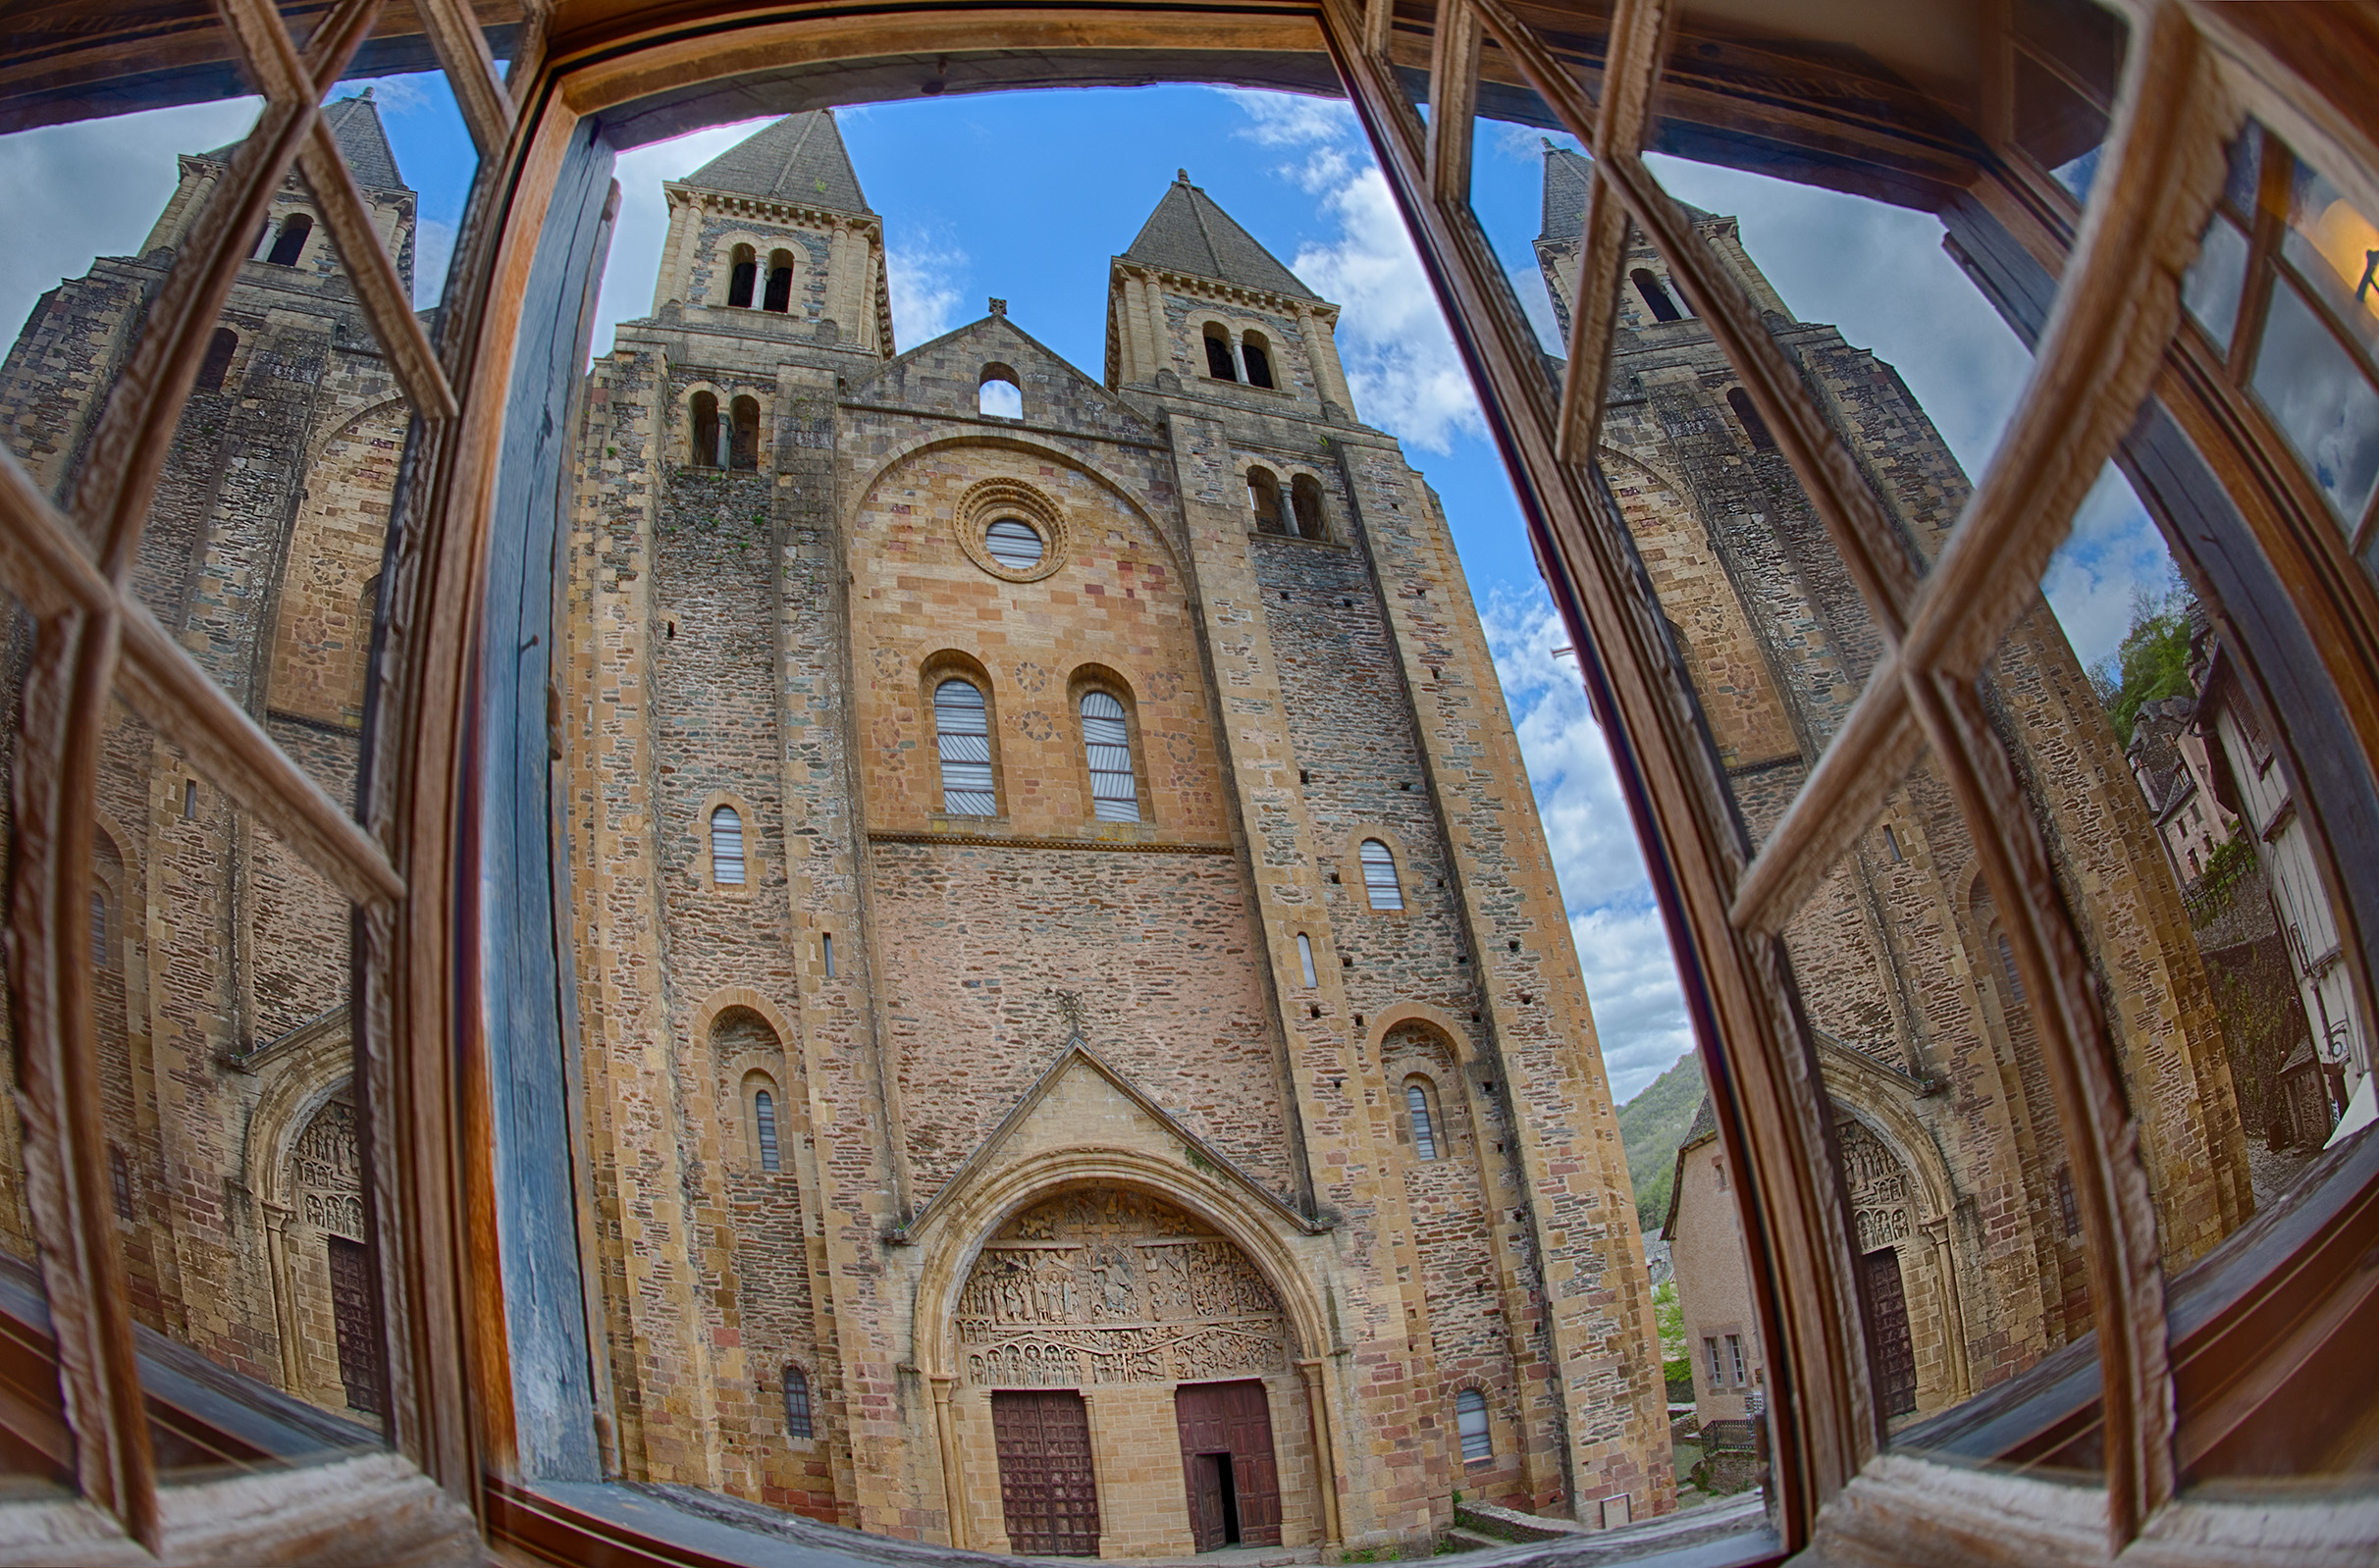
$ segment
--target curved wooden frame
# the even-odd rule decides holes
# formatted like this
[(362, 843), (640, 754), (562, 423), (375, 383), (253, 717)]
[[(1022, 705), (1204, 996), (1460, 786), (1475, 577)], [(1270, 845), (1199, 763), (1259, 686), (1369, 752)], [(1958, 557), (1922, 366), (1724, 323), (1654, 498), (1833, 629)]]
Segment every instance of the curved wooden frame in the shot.
[[(379, 0), (339, 0), (299, 50), (266, 0), (220, 0), (265, 112), (188, 235), (97, 428), (69, 512), (0, 456), (0, 577), (37, 618), (18, 757), (11, 959), (28, 1176), (82, 1503), (0, 1509), (0, 1540), (36, 1530), (66, 1558), (113, 1558), (133, 1542), (168, 1560), (291, 1560), (340, 1531), (351, 1550), (469, 1553), (469, 1505), (503, 1539), (523, 1511), (494, 1198), (489, 1053), (478, 1005), (481, 729), (474, 649), (495, 540), (494, 499), (515, 367), (557, 186), (586, 118), (734, 77), (968, 51), (1029, 59), (1329, 58), (1358, 107), (1504, 444), (1661, 887), (1745, 1213), (1755, 1296), (1776, 1384), (1773, 1500), (1784, 1544), (1822, 1541), (1832, 1554), (2095, 1561), (2138, 1541), (2176, 1562), (2290, 1544), (2225, 1505), (2178, 1500), (2174, 1357), (2144, 1181), (2078, 943), (1973, 682), (2093, 478), (2158, 389), (2201, 445), (2251, 453), (2254, 433), (2223, 428), (2224, 397), (2170, 349), (2178, 285), (2220, 176), (2220, 145), (2243, 110), (2261, 117), (2353, 198), (2379, 210), (2379, 123), (2339, 62), (2379, 63), (2379, 33), (2359, 14), (2314, 38), (2255, 10), (2198, 0), (2121, 0), (2136, 39), (2105, 163), (2067, 254), (2050, 217), (2021, 239), (2064, 270), (2023, 408), (1941, 557), (1922, 578), (1760, 321), (1639, 159), (1672, 19), (1665, 0), (1617, 0), (1595, 101), (1505, 0), (1441, 0), (1430, 41), (1432, 123), (1418, 125), (1389, 64), (1399, 27), (1391, 0), (877, 10), (720, 5), (699, 12), (530, 13), (504, 83), (463, 0), (417, 0), (414, 20), (443, 62), (483, 161), (436, 344), (424, 338), (316, 106), (376, 24)], [(358, 902), (358, 1087), (374, 1112), (373, 1207), (390, 1311), (396, 1455), (158, 1493), (112, 1228), (91, 1038), (86, 907), (99, 711), (118, 690), (199, 767)], [(2092, 1255), (2109, 1490), (2099, 1498), (1878, 1454), (1843, 1211), (1819, 1065), (1773, 932), (1926, 747), (1979, 830), (1984, 875), (2037, 1007)], [(125, 588), (165, 448), (262, 211), (291, 167), (301, 168), (418, 419), (377, 661), (361, 823), (326, 797), (193, 663)], [(1886, 640), (1887, 657), (1782, 825), (1756, 857), (1740, 832), (1655, 619), (1636, 597), (1616, 514), (1591, 466), (1615, 273), (1629, 221), (1654, 237), (1844, 553)], [(1571, 381), (1557, 399), (1465, 201), (1482, 36), (1596, 152)], [(2250, 466), (2227, 456), (2223, 473), (2311, 625), (2364, 759), (2379, 756), (2373, 595)], [(2374, 1205), (2332, 1202), (2278, 1235), (2302, 1288), (2333, 1302), (2366, 1253)], [(2379, 1522), (2327, 1503), (2296, 1509), (2293, 1540), (2366, 1550)], [(2274, 1300), (2271, 1260), (2203, 1329), (2247, 1325)], [(2288, 1342), (2248, 1369), (2246, 1386), (2282, 1390), (2305, 1352)], [(2358, 1195), (2379, 1182), (2365, 1160), (2334, 1163)]]

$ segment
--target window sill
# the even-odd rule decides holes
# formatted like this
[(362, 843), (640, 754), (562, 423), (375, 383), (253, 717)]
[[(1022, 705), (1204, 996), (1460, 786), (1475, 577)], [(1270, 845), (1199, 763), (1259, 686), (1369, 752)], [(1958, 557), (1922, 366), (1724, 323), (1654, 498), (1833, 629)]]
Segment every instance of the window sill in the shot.
[(1351, 548), (1348, 543), (1333, 538), (1311, 539), (1299, 535), (1268, 531), (1260, 529), (1250, 529), (1247, 537), (1312, 548), (1345, 551)]

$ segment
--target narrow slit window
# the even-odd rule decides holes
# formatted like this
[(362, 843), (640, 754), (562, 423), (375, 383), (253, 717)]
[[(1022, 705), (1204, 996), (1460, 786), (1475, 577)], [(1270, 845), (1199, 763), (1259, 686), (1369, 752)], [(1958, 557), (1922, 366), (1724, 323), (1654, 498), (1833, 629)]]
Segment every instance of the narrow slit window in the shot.
[(754, 301), (757, 267), (754, 250), (747, 245), (737, 245), (731, 253), (730, 283), (727, 302), (731, 307), (749, 308)]
[(1883, 830), (1884, 843), (1890, 861), (1894, 863), (1902, 863), (1905, 859), (1904, 854), (1894, 831), (1890, 826), (1886, 825)]
[(767, 1172), (777, 1172), (780, 1167), (778, 1135), (772, 1095), (765, 1088), (756, 1091), (753, 1100), (756, 1140), (762, 1169)]
[(1275, 381), (1266, 340), (1260, 334), (1248, 333), (1242, 339), (1241, 355), (1246, 371), (1247, 385), (1268, 390), (1275, 390)]
[(183, 815), (185, 820), (195, 820), (198, 814), (198, 786), (195, 780), (187, 780), (185, 786), (183, 805)]
[(1416, 1155), (1421, 1161), (1436, 1161), (1440, 1156), (1426, 1089), (1418, 1081), (1405, 1084), (1405, 1095)]
[(1359, 855), (1369, 906), (1376, 911), (1397, 911), (1404, 908), (1393, 854), (1384, 841), (1368, 839), (1361, 843)]
[(1098, 820), (1130, 822), (1140, 821), (1125, 710), (1119, 700), (1107, 692), (1094, 691), (1084, 694), (1080, 706), (1086, 757), (1091, 777), (1094, 813)]
[(1734, 388), (1727, 392), (1726, 399), (1751, 442), (1755, 449), (1767, 450), (1774, 447), (1773, 438), (1744, 389)]
[(783, 1376), (783, 1391), (787, 1437), (797, 1439), (811, 1439), (814, 1434), (810, 1385), (805, 1373), (798, 1367), (786, 1366)]
[(1239, 380), (1230, 343), (1227, 336), (1219, 326), (1210, 325), (1204, 331), (1203, 338), (1209, 377), (1216, 380), (1235, 383)]
[(787, 251), (777, 250), (771, 254), (769, 270), (762, 308), (768, 312), (785, 313), (789, 311), (794, 271), (792, 255)]
[(721, 886), (742, 886), (746, 880), (745, 847), (743, 825), (739, 814), (732, 807), (720, 806), (711, 815), (712, 866), (714, 884)]
[(835, 976), (835, 960), (833, 938), (829, 933), (821, 936), (821, 946), (824, 973), (826, 977), (831, 978)]
[(238, 344), (238, 335), (229, 328), (219, 328), (213, 334), (198, 373), (196, 387), (203, 391), (221, 391)]
[(272, 265), (295, 267), (310, 235), (313, 221), (309, 215), (296, 212), (284, 221), (271, 250), (266, 259)]
[(996, 815), (995, 790), (989, 746), (987, 706), (981, 691), (966, 680), (950, 679), (938, 684), (934, 700), (935, 724), (941, 770), (944, 811), (950, 814), (987, 816)]
[(119, 1220), (130, 1222), (134, 1216), (129, 1162), (120, 1146), (110, 1144), (108, 1150), (110, 1187), (114, 1209)]
[(1304, 986), (1309, 989), (1316, 987), (1317, 979), (1310, 939), (1305, 933), (1297, 933), (1295, 939), (1301, 967)]
[(1682, 313), (1658, 277), (1650, 269), (1638, 268), (1632, 271), (1631, 280), (1640, 297), (1657, 322), (1667, 323), (1682, 320)]
[(1463, 1462), (1469, 1464), (1493, 1458), (1493, 1443), (1487, 1404), (1482, 1392), (1476, 1388), (1464, 1388), (1456, 1395), (1457, 1425)]
[(2080, 1234), (2082, 1227), (2076, 1190), (2070, 1166), (2061, 1166), (2056, 1173), (2056, 1192), (2064, 1235), (2070, 1238)]

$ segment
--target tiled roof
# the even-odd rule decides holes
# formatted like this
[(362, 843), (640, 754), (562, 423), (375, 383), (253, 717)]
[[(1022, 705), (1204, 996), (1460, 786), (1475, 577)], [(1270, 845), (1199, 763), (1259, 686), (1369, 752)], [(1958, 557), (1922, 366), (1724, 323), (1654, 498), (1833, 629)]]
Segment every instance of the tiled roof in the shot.
[[(1592, 161), (1589, 157), (1543, 139), (1545, 163), (1542, 196), (1540, 239), (1575, 244), (1581, 235), (1591, 181)], [(1699, 221), (1714, 215), (1683, 202), (1678, 203), (1690, 219)]]
[(1299, 298), (1319, 298), (1195, 185), (1189, 183), (1185, 170), (1165, 194), (1123, 258), (1128, 261)]
[(763, 197), (833, 211), (871, 214), (832, 111), (812, 111), (783, 118), (740, 142), (686, 178), (684, 183), (703, 188)]

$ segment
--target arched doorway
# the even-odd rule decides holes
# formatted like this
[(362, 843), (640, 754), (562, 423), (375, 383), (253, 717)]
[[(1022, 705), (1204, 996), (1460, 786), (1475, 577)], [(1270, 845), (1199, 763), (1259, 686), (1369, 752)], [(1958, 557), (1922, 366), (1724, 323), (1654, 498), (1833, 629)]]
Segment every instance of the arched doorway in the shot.
[(1300, 1545), (1318, 1534), (1299, 1488), (1281, 1484), (1311, 1470), (1301, 1381), (1292, 1356), (1290, 1325), (1277, 1294), (1253, 1262), (1229, 1237), (1165, 1200), (1131, 1188), (1072, 1188), (1032, 1204), (983, 1243), (960, 1292), (954, 1320), (958, 1405), (975, 1452), (997, 1455), (997, 1498), (982, 1485), (968, 1501), (978, 1541), (1003, 1531), (1011, 1550), (1043, 1554), (1125, 1556), (1177, 1554), (1227, 1543)]

